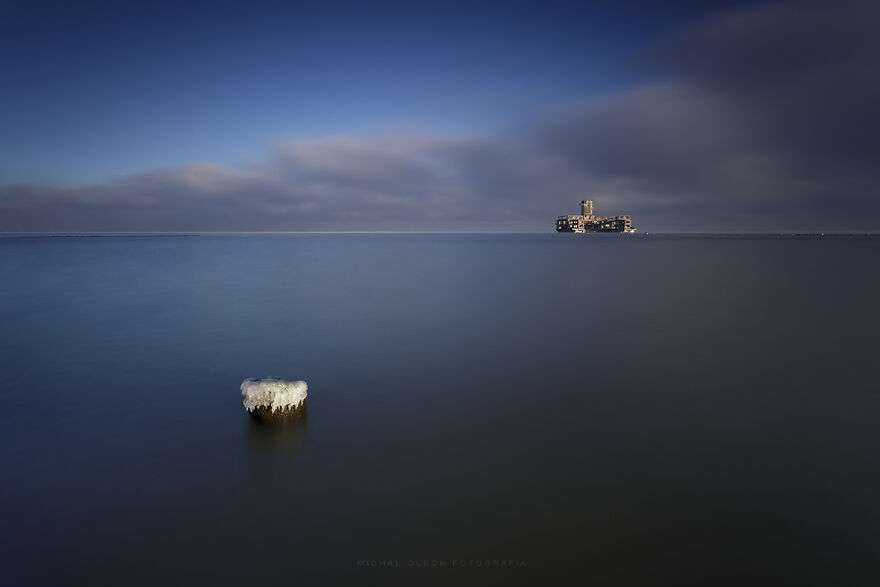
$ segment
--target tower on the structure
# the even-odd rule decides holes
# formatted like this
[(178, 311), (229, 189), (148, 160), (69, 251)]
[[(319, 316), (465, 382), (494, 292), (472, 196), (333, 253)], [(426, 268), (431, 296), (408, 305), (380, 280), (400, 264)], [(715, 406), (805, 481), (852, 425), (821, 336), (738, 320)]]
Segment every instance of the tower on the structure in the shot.
[(593, 213), (593, 200), (585, 200), (580, 203), (582, 211), (582, 215), (587, 219), (592, 219)]

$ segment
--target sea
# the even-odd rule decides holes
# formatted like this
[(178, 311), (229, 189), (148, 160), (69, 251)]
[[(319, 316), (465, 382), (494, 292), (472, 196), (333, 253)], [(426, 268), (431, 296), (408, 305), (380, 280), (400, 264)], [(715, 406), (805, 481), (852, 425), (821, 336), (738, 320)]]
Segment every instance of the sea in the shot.
[[(4, 585), (537, 585), (880, 585), (880, 237), (851, 235), (584, 235), (554, 234), (345, 234), (3, 235), (0, 239), (0, 577)], [(243, 409), (240, 386), (245, 378), (270, 376), (307, 381), (309, 398), (304, 418), (273, 424), (257, 422)]]

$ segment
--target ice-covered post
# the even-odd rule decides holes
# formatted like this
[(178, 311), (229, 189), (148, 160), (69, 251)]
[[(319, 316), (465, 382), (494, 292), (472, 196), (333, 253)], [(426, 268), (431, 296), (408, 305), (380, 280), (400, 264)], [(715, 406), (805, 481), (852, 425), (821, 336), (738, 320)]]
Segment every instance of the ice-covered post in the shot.
[(286, 381), (282, 379), (273, 377), (261, 379), (247, 379), (242, 382), (241, 389), (243, 404), (250, 414), (260, 417), (276, 417), (299, 416), (305, 412), (308, 387), (306, 381)]

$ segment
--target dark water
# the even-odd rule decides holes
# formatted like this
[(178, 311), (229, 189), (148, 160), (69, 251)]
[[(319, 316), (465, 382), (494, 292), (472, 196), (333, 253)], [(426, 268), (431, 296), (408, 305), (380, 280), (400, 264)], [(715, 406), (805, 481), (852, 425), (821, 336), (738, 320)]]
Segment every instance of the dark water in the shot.
[[(0, 238), (0, 445), (3, 584), (108, 584), (557, 584), (567, 578), (591, 585), (875, 585), (880, 583), (880, 373), (878, 365), (880, 238), (589, 237), (553, 235), (306, 235), (45, 239)], [(270, 375), (307, 380), (311, 391), (306, 419), (289, 427), (257, 427), (242, 409), (238, 387), (243, 378)]]

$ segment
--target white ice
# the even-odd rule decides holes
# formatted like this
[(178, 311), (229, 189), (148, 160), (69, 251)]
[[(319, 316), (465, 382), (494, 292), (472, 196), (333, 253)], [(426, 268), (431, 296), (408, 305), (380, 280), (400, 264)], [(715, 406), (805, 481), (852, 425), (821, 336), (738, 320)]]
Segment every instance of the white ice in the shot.
[(244, 407), (250, 412), (259, 407), (269, 408), (273, 411), (286, 408), (297, 408), (307, 398), (308, 384), (304, 381), (287, 381), (277, 378), (267, 378), (263, 379), (246, 379), (240, 384)]

